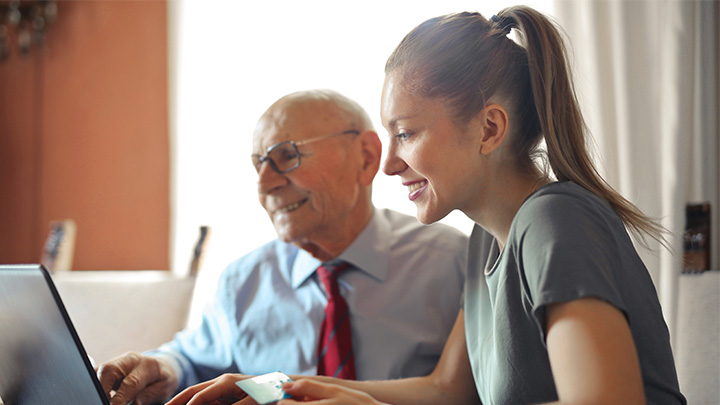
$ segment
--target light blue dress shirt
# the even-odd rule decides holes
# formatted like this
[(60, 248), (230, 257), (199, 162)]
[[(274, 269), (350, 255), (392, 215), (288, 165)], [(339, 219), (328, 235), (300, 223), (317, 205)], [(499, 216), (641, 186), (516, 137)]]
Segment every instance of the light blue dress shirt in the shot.
[[(354, 266), (339, 277), (340, 289), (350, 308), (357, 378), (361, 380), (401, 378), (428, 374), (434, 369), (460, 308), (466, 259), (467, 236), (455, 229), (442, 224), (422, 225), (415, 218), (386, 209), (375, 209), (372, 220), (354, 242), (337, 259), (349, 262)], [(280, 370), (288, 374), (316, 374), (318, 335), (328, 297), (315, 271), (321, 262), (293, 245), (274, 240), (229, 265), (220, 276), (217, 292), (204, 310), (202, 323), (198, 328), (179, 332), (174, 339), (151, 354), (171, 360), (179, 375), (179, 389), (230, 372), (254, 375)]]

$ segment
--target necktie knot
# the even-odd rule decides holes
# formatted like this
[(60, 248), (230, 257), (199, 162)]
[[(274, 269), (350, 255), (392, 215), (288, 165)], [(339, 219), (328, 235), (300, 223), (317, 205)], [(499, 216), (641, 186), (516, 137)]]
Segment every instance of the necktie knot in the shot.
[(335, 264), (325, 264), (320, 266), (317, 270), (319, 276), (329, 295), (332, 297), (339, 294), (339, 290), (337, 286), (337, 278), (341, 273), (349, 268), (350, 264), (346, 262), (340, 262)]

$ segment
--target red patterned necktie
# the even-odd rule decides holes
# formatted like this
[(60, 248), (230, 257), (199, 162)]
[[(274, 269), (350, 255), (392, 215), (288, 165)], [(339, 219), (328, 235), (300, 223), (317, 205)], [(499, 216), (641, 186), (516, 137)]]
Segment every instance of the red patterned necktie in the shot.
[(328, 295), (328, 302), (320, 331), (318, 350), (318, 363), (317, 374), (352, 380), (356, 379), (354, 357), (352, 349), (352, 339), (348, 307), (347, 303), (340, 293), (337, 278), (340, 273), (349, 267), (348, 263), (343, 262), (335, 266), (327, 265), (318, 267), (317, 272), (324, 285)]

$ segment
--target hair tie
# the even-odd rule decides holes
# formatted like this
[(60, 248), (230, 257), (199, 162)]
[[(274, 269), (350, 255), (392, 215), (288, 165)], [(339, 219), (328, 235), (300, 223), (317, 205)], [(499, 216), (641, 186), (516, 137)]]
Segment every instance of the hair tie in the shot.
[(491, 19), (505, 35), (509, 34), (512, 28), (512, 23), (510, 19), (506, 18), (501, 18), (496, 15), (492, 15)]

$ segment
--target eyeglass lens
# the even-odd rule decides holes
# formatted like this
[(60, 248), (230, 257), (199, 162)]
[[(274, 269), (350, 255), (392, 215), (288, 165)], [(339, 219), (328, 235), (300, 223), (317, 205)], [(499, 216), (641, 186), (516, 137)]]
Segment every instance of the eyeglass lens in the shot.
[(258, 171), (263, 161), (268, 160), (270, 165), (278, 172), (283, 173), (291, 170), (299, 166), (299, 153), (295, 144), (291, 141), (286, 141), (278, 144), (271, 148), (267, 153), (267, 157), (263, 158), (258, 156), (253, 156), (253, 163)]

